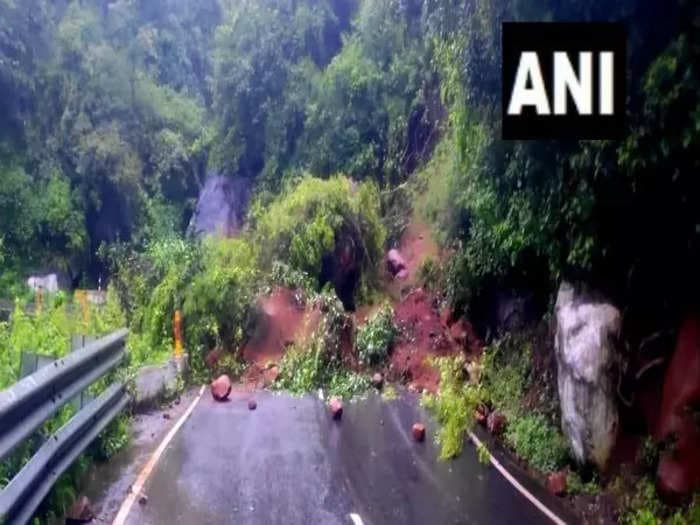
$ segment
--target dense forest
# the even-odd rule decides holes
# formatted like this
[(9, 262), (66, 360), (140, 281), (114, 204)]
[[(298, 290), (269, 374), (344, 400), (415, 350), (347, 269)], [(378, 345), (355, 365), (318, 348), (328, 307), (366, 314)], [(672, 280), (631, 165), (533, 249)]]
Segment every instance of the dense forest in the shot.
[[(304, 289), (320, 298), (328, 334), (346, 312), (383, 301), (382, 270), (386, 250), (396, 247), (414, 216), (427, 225), (444, 255), (421, 266), (421, 278), (455, 319), (468, 319), (481, 341), (506, 349), (515, 346), (498, 321), (498, 300), (504, 296), (522, 298), (530, 325), (547, 325), (563, 280), (614, 304), (622, 314), (618, 393), (624, 398), (637, 392), (635, 380), (648, 362), (671, 355), (681, 321), (700, 307), (700, 11), (693, 1), (415, 0), (0, 0), (0, 299), (33, 301), (25, 280), (30, 274), (58, 272), (67, 290), (110, 285), (110, 300), (125, 313), (109, 313), (112, 324), (127, 321), (136, 363), (166, 354), (172, 343), (172, 313), (183, 310), (186, 345), (197, 373), (207, 375), (210, 350), (222, 350), (236, 363), (255, 320), (255, 298), (275, 282)], [(503, 21), (623, 21), (627, 31), (627, 132), (622, 141), (501, 141), (501, 25)], [(195, 228), (199, 198), (212, 176), (235, 182), (240, 223), (231, 239), (198, 236)], [(345, 394), (368, 381), (351, 375), (336, 383), (338, 363), (329, 357), (325, 370), (307, 370), (303, 356), (293, 352), (280, 380), (286, 388), (303, 390), (318, 382), (330, 382)], [(357, 335), (362, 358), (373, 365), (386, 358), (387, 346), (375, 356), (372, 340), (392, 338), (391, 313), (382, 312), (370, 321), (372, 331)], [(650, 497), (616, 504), (641, 524), (682, 518), (655, 501)], [(473, 410), (474, 395), (453, 384), (454, 368), (442, 363), (443, 393), (455, 411)], [(10, 335), (0, 337), (0, 373), (13, 367), (18, 342)], [(534, 375), (517, 350), (511, 362), (483, 364)], [(525, 458), (543, 472), (562, 467), (558, 458), (539, 459), (536, 453)], [(522, 456), (526, 456), (527, 424), (507, 442)], [(641, 436), (654, 433), (633, 417), (622, 424)], [(341, 340), (324, 337), (311, 343), (317, 355)], [(556, 408), (541, 415), (556, 429), (559, 416)], [(467, 423), (446, 418), (444, 424), (462, 432)], [(596, 484), (600, 475), (584, 469), (580, 475)]]

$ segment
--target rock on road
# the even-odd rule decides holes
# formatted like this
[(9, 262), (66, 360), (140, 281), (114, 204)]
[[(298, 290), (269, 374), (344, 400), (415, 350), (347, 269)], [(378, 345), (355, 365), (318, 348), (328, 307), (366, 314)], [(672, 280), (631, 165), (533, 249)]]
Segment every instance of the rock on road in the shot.
[[(234, 391), (229, 402), (217, 404), (206, 394), (168, 447), (146, 485), (147, 504), (133, 506), (127, 520), (130, 525), (167, 524), (352, 524), (350, 514), (355, 513), (365, 525), (400, 524), (544, 524), (550, 522), (492, 468), (478, 463), (473, 447), (468, 446), (458, 459), (446, 462), (437, 460), (438, 451), (433, 439), (435, 427), (410, 394), (393, 401), (384, 401), (375, 393), (365, 399), (345, 404), (342, 421), (332, 420), (323, 402), (313, 396), (297, 397), (267, 392), (256, 392), (257, 410), (249, 411), (247, 404), (249, 396)], [(427, 437), (424, 443), (416, 443), (411, 437), (411, 425), (418, 420), (426, 423)], [(537, 494), (547, 498), (543, 490), (535, 488)]]

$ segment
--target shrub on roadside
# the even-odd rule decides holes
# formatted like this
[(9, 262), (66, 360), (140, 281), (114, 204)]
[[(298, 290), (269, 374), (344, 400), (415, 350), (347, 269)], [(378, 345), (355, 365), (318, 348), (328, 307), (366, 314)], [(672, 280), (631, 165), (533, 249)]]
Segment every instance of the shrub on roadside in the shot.
[(306, 175), (285, 190), (265, 208), (257, 210), (253, 215), (253, 238), (255, 243), (261, 247), (261, 260), (264, 264), (283, 256), (291, 268), (304, 272), (314, 280), (317, 288), (322, 284), (319, 280), (324, 256), (332, 254), (341, 237), (357, 247), (363, 278), (371, 280), (382, 254), (385, 237), (385, 230), (380, 218), (379, 191), (373, 182), (356, 183), (343, 176), (336, 176), (325, 180)]
[(524, 415), (510, 421), (506, 429), (505, 440), (515, 451), (517, 455), (542, 472), (548, 472), (557, 470), (563, 466), (568, 457), (568, 448), (560, 432), (543, 415), (535, 413)]
[(480, 386), (469, 385), (465, 376), (464, 369), (465, 361), (463, 356), (438, 358), (434, 360), (440, 371), (440, 390), (438, 395), (424, 394), (421, 401), (424, 406), (431, 411), (440, 425), (437, 435), (437, 442), (441, 447), (440, 459), (448, 459), (458, 456), (462, 451), (466, 432), (473, 425), (473, 415), (476, 408), (483, 398), (483, 392)]
[(318, 307), (323, 314), (319, 325), (304, 344), (294, 346), (286, 352), (280, 363), (280, 374), (277, 380), (276, 387), (298, 394), (303, 394), (323, 387), (331, 395), (348, 398), (367, 390), (370, 384), (368, 378), (349, 370), (343, 362), (343, 357), (340, 352), (342, 332), (347, 319), (341, 303), (333, 292), (325, 291), (314, 298)]
[(396, 335), (397, 330), (393, 322), (393, 310), (388, 304), (383, 306), (362, 326), (357, 330), (356, 345), (361, 362), (370, 365), (376, 365), (382, 363), (387, 357), (392, 343)]

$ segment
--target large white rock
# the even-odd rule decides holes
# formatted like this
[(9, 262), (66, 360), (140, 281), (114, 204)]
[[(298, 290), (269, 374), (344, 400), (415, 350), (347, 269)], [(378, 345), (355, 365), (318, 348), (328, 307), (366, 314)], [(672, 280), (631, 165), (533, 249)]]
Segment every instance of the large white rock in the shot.
[(591, 461), (603, 470), (606, 465), (615, 441), (618, 427), (618, 414), (615, 395), (614, 365), (621, 326), (620, 311), (612, 305), (598, 301), (579, 293), (568, 283), (563, 282), (560, 287), (555, 308), (557, 325), (555, 347), (558, 369), (558, 386), (561, 410), (562, 429), (569, 442), (575, 457), (581, 463)]

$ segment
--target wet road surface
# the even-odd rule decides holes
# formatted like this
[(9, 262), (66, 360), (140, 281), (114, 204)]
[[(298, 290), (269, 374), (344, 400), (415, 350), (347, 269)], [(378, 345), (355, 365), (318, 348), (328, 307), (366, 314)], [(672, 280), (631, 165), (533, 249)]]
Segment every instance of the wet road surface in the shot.
[[(542, 524), (550, 522), (506, 482), (495, 469), (480, 464), (471, 444), (457, 460), (441, 462), (433, 438), (435, 426), (409, 393), (394, 401), (384, 401), (376, 393), (346, 405), (341, 422), (332, 421), (323, 402), (313, 396), (299, 397), (258, 391), (255, 395), (259, 408), (248, 411), (246, 394), (234, 393), (228, 403), (215, 403), (207, 392), (165, 452), (145, 487), (148, 501), (145, 505), (134, 504), (127, 521), (130, 525), (167, 524), (351, 524), (350, 513), (358, 514), (364, 524)], [(412, 440), (410, 430), (415, 421), (425, 422), (427, 430), (427, 442), (419, 444)], [(552, 499), (537, 484), (530, 484), (535, 494)]]

